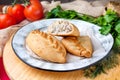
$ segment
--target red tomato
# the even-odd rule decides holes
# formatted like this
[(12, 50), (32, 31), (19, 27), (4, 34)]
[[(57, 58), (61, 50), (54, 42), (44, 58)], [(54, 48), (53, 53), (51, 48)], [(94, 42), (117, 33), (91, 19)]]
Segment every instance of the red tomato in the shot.
[(17, 5), (12, 6), (14, 7), (10, 6), (7, 8), (7, 13), (11, 15), (16, 18), (17, 22), (18, 23), (25, 19), (24, 13), (23, 12), (25, 7), (24, 6), (20, 4), (15, 4)]
[(0, 14), (0, 29), (6, 28), (12, 25), (16, 24), (16, 21), (11, 15), (7, 14)]
[(25, 7), (24, 12), (25, 17), (30, 21), (33, 21), (38, 20), (42, 18), (43, 18), (44, 14), (43, 13), (43, 8), (39, 0), (30, 0), (30, 4), (29, 5)]

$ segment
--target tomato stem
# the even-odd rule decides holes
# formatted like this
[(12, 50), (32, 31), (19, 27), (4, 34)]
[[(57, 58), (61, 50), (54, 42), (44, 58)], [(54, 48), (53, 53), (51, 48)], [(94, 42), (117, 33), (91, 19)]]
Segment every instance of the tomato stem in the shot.
[(13, 1), (12, 6), (14, 6), (16, 4), (18, 0), (14, 0), (14, 3)]
[(24, 5), (26, 6), (30, 4), (30, 2), (26, 0), (22, 0), (24, 1)]

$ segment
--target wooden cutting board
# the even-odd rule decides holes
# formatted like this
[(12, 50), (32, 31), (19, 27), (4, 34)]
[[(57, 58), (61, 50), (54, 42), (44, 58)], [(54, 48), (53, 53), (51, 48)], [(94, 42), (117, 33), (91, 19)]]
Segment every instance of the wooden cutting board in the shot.
[(95, 79), (85, 78), (83, 74), (83, 70), (79, 70), (67, 72), (54, 72), (41, 70), (33, 68), (24, 63), (17, 57), (12, 49), (11, 44), (11, 38), (7, 43), (4, 49), (3, 56), (4, 65), (7, 73), (8, 73), (9, 77), (13, 80), (120, 80), (120, 65), (108, 71), (107, 74), (102, 74), (96, 77)]

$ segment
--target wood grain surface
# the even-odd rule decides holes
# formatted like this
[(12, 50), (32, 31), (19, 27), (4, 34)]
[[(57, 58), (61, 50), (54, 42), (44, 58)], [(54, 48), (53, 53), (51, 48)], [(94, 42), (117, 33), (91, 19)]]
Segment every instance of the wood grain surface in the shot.
[(12, 49), (11, 44), (11, 38), (7, 43), (4, 49), (3, 56), (4, 65), (6, 70), (8, 74), (12, 80), (120, 80), (120, 73), (119, 75), (120, 69), (120, 65), (108, 71), (107, 74), (102, 74), (96, 77), (95, 79), (85, 78), (83, 74), (83, 70), (79, 70), (68, 72), (54, 72), (41, 70), (33, 68), (24, 63), (17, 57)]

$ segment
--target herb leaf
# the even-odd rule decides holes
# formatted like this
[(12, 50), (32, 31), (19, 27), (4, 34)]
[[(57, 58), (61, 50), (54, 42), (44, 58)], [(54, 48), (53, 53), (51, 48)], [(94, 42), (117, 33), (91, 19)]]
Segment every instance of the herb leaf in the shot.
[(120, 33), (120, 23), (115, 26), (115, 30), (119, 33)]
[(92, 22), (94, 19), (92, 16), (84, 15), (86, 14), (81, 14), (73, 10), (64, 10), (58, 5), (57, 7), (53, 9), (49, 12), (46, 14), (46, 18), (60, 18), (73, 19), (82, 19), (83, 20)]
[(115, 44), (114, 42), (115, 48), (117, 46), (120, 51), (120, 33), (115, 39)]
[(102, 25), (107, 25), (107, 23), (103, 16), (101, 16), (99, 17), (93, 20), (95, 21), (93, 23), (97, 24), (101, 26)]
[(108, 9), (106, 12), (105, 16), (104, 14), (104, 19), (107, 20), (105, 21), (109, 23), (117, 19), (118, 18), (118, 14), (117, 16), (116, 12), (113, 11)]
[(106, 35), (110, 33), (112, 26), (110, 25), (106, 25), (108, 26), (104, 26), (99, 30), (101, 34)]

